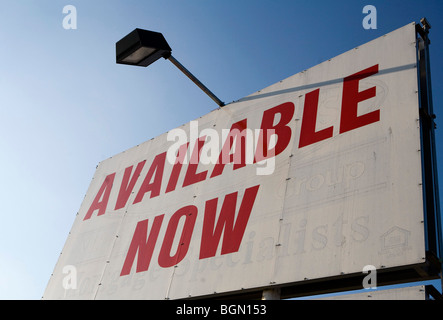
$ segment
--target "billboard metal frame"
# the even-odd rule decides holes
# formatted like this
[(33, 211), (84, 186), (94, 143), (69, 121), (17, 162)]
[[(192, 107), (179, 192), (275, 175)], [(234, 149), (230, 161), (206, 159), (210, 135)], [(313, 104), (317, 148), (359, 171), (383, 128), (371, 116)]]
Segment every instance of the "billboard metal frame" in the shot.
[(426, 237), (426, 250), (430, 252), (441, 260), (442, 254), (441, 222), (439, 198), (436, 149), (435, 142), (435, 134), (436, 124), (434, 120), (436, 116), (433, 109), (430, 62), (429, 51), (429, 47), (430, 41), (428, 37), (429, 31), (416, 24), (417, 36), (417, 52), (419, 91), (420, 95), (419, 104), (422, 152), (423, 184), (424, 185), (423, 192), (425, 219)]
[(365, 292), (361, 292), (345, 293), (342, 295), (336, 295), (324, 297), (317, 298), (314, 300), (440, 300), (440, 302), (443, 298), (436, 288), (431, 285), (420, 285), (416, 286), (413, 286), (381, 290)]

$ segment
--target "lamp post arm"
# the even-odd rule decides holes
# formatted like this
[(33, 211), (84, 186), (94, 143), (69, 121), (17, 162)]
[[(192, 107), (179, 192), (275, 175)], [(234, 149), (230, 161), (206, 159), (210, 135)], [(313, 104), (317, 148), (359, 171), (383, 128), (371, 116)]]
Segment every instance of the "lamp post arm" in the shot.
[(171, 55), (167, 58), (170, 61), (179, 69), (190, 79), (201, 89), (214, 101), (222, 108), (225, 104), (218, 98), (203, 84), (188, 70), (178, 61)]

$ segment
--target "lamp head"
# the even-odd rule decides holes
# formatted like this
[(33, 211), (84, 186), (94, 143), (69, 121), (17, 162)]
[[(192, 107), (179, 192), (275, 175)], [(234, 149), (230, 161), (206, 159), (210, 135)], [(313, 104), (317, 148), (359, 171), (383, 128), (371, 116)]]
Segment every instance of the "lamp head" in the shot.
[(166, 59), (170, 57), (172, 50), (161, 33), (140, 29), (137, 28), (116, 43), (116, 62), (119, 64), (125, 64), (146, 67), (162, 57)]

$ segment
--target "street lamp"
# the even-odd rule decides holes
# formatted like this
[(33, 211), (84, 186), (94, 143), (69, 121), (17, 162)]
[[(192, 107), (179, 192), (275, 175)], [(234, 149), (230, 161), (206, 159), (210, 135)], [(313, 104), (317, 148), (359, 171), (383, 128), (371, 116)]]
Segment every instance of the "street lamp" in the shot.
[(119, 64), (123, 64), (146, 67), (162, 57), (169, 60), (208, 95), (213, 100), (222, 108), (225, 104), (219, 99), (188, 70), (170, 54), (172, 50), (161, 33), (160, 33), (137, 28), (116, 43), (116, 62)]

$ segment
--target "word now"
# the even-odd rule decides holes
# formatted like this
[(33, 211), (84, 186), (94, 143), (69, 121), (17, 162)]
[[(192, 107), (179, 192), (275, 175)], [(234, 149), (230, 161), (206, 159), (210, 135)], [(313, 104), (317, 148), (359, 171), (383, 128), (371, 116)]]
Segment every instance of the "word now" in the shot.
[[(218, 198), (206, 201), (203, 224), (199, 260), (215, 256), (223, 231), (223, 240), (221, 250), (222, 255), (238, 251), (244, 234), (259, 187), (258, 185), (253, 187), (246, 189), (238, 213), (237, 217), (234, 221), (238, 192), (226, 195), (216, 222), (216, 215)], [(192, 204), (181, 208), (172, 215), (169, 221), (158, 258), (159, 266), (165, 268), (177, 265), (187, 254), (198, 213), (198, 208)], [(140, 272), (148, 270), (153, 253), (164, 217), (163, 213), (162, 215), (155, 216), (148, 235), (149, 219), (138, 222), (121, 272), (120, 276), (129, 274), (138, 251), (138, 256), (136, 272)], [(174, 254), (171, 253), (179, 222), (184, 216), (185, 220), (179, 242)]]

